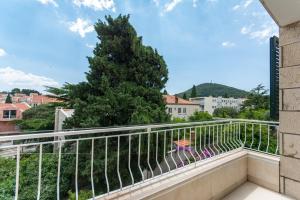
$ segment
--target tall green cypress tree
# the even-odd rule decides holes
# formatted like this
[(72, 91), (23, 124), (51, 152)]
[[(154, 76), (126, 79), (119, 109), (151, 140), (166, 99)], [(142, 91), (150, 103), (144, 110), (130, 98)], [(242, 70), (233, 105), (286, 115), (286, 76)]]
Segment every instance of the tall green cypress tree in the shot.
[(162, 96), (161, 91), (165, 86), (168, 79), (168, 72), (166, 64), (162, 56), (158, 54), (157, 50), (149, 46), (142, 45), (142, 37), (138, 36), (134, 28), (129, 21), (129, 15), (125, 16), (121, 15), (114, 19), (110, 16), (106, 17), (106, 22), (100, 20), (95, 24), (95, 28), (99, 41), (93, 51), (94, 55), (88, 58), (89, 66), (89, 70), (86, 74), (87, 82), (82, 82), (76, 85), (71, 85), (70, 98), (74, 100), (71, 103), (75, 109), (73, 117), (66, 122), (70, 127), (89, 127), (119, 125), (147, 123), (156, 123), (163, 122), (168, 120), (168, 116), (165, 111), (165, 105)]
[(197, 86), (193, 85), (191, 93), (191, 98), (197, 97), (197, 94), (196, 87)]
[(12, 103), (12, 99), (9, 93), (6, 98), (5, 103)]

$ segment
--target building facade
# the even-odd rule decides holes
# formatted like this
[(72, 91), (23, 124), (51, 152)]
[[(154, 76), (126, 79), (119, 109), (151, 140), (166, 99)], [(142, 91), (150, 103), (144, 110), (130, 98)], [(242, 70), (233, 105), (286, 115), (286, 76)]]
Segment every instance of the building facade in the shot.
[(199, 105), (200, 109), (200, 111), (207, 112), (210, 114), (214, 114), (213, 113), (216, 108), (229, 107), (233, 108), (239, 111), (243, 103), (246, 99), (244, 98), (231, 98), (215, 97), (210, 96), (208, 97), (200, 97), (190, 98), (190, 101), (194, 104), (195, 104)]
[(23, 119), (22, 118), (22, 113), (27, 110), (31, 108), (27, 103), (14, 103), (12, 104), (0, 103), (0, 132), (7, 132), (16, 131), (17, 129), (15, 122), (15, 120)]
[(171, 115), (172, 120), (173, 119), (175, 118), (188, 119), (189, 116), (193, 115), (196, 111), (200, 111), (200, 109), (199, 104), (196, 104), (190, 101), (180, 98), (176, 96), (170, 95), (164, 95), (164, 99), (166, 104), (166, 112)]

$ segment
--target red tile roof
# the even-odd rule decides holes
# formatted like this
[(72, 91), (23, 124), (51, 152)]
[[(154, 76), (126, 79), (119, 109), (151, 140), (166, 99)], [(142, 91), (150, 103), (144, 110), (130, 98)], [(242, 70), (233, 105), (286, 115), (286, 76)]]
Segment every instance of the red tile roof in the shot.
[(163, 96), (166, 103), (167, 104), (174, 104), (189, 105), (193, 105), (194, 103), (190, 101), (183, 99), (182, 98), (171, 95), (165, 95)]

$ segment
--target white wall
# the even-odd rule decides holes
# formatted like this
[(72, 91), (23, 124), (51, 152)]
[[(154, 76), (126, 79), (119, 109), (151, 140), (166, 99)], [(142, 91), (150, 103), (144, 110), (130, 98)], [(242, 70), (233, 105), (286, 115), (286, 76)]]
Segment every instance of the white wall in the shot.
[[(194, 114), (194, 112), (199, 111), (200, 109), (199, 105), (194, 105), (182, 104), (184, 105), (176, 104), (167, 104), (166, 107), (166, 112), (170, 114), (172, 118), (182, 118), (186, 119), (190, 116)], [(178, 113), (179, 108), (181, 109), (181, 113)], [(169, 112), (169, 109), (172, 109), (172, 112)], [(185, 108), (186, 112), (184, 114), (184, 110)]]
[(214, 97), (211, 96), (207, 97), (200, 97), (192, 98), (189, 100), (196, 104), (199, 104), (201, 109), (199, 110), (207, 112), (210, 114), (214, 114), (213, 113), (216, 108), (228, 107), (231, 107), (236, 109), (238, 110), (240, 109), (242, 104), (246, 99), (242, 98), (232, 98)]

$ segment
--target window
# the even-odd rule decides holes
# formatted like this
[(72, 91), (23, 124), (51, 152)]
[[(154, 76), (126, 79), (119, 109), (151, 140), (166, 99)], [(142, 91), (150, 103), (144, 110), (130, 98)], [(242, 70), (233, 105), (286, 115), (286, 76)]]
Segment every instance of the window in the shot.
[(180, 115), (181, 111), (181, 108), (178, 108), (178, 112)]
[(16, 110), (4, 110), (3, 113), (3, 118), (6, 119), (12, 119), (16, 118)]
[(168, 108), (168, 112), (171, 113), (172, 113), (172, 108)]
[(186, 113), (186, 108), (183, 108), (183, 113)]

